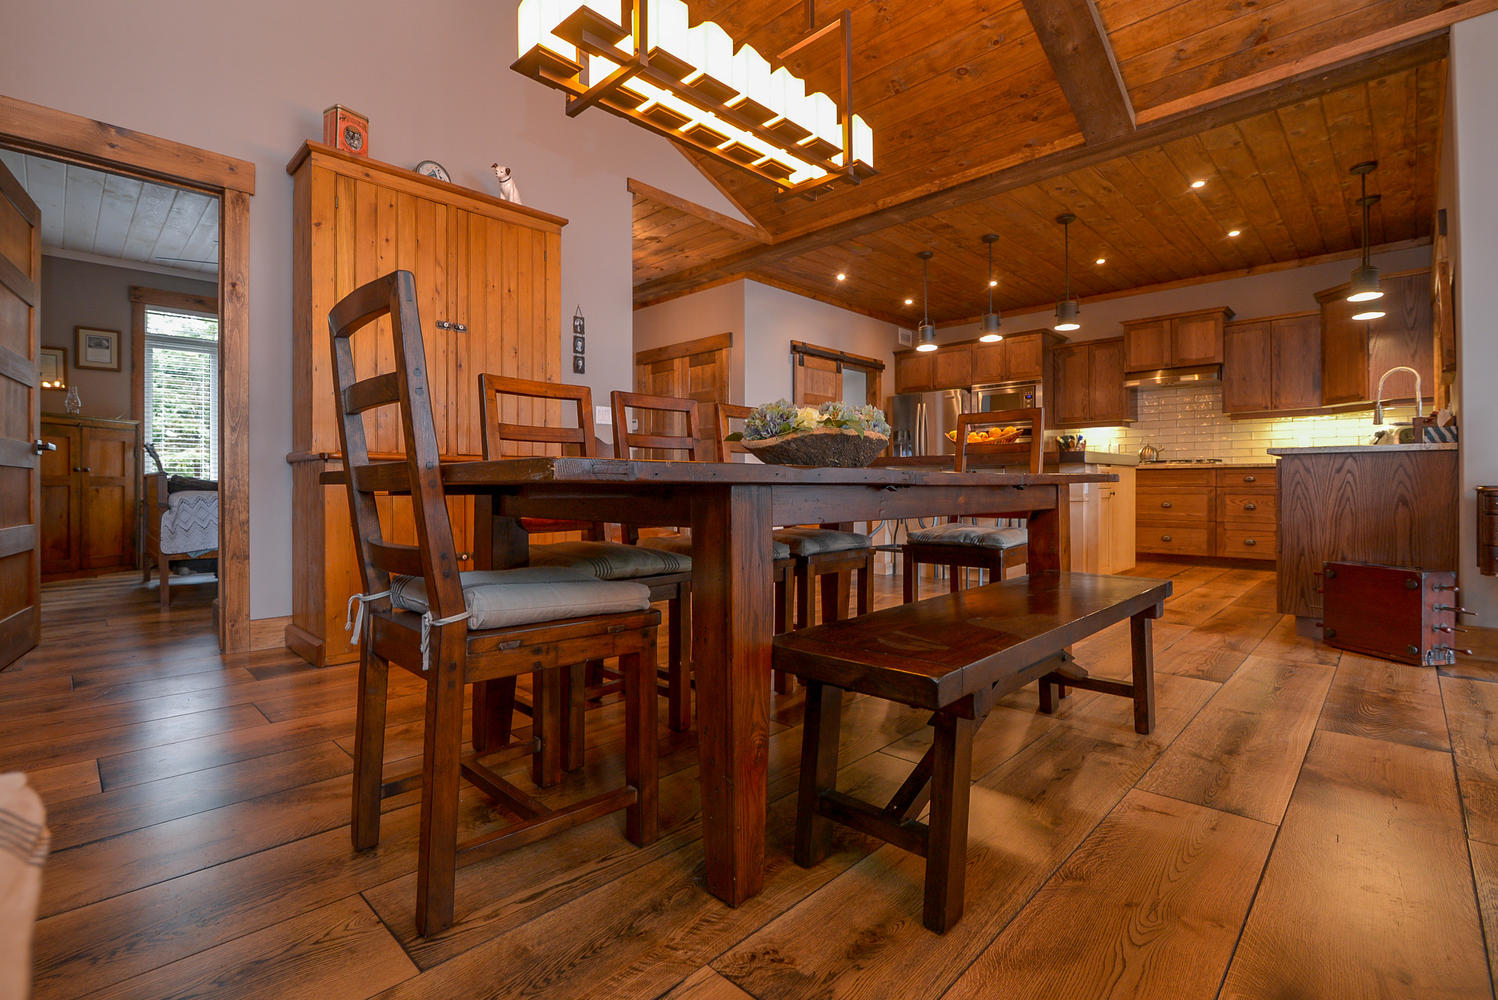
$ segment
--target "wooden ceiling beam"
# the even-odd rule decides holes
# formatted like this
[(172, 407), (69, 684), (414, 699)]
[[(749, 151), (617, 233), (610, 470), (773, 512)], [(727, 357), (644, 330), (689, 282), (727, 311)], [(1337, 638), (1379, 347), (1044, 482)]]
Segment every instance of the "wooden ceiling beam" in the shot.
[[(1135, 131), (1116, 140), (1072, 147), (872, 212), (852, 213), (816, 229), (700, 264), (643, 284), (635, 289), (636, 301), (660, 301), (729, 273), (746, 273), (793, 256), (987, 198), (1083, 167), (1094, 166), (1157, 147), (1169, 141), (1323, 96), (1352, 85), (1396, 73), (1444, 58), (1448, 50), (1448, 34), (1444, 30), (1398, 44), (1366, 57), (1329, 67), (1322, 66), (1276, 83), (1167, 118), (1141, 124)], [(1490, 3), (1498, 0), (1471, 0), (1475, 3)]]
[(1021, 0), (1043, 49), (1086, 141), (1090, 144), (1112, 141), (1127, 135), (1135, 130), (1135, 112), (1106, 31), (1093, 0)]

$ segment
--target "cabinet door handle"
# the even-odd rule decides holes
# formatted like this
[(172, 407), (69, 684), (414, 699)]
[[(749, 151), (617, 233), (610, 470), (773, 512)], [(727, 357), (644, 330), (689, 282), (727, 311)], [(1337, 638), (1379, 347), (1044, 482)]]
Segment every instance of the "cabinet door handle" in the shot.
[(1170, 542), (1173, 540), (1171, 535), (1161, 535), (1161, 542)]
[(1250, 502), (1244, 504), (1244, 510), (1250, 512), (1258, 510), (1257, 504)]
[(1171, 509), (1173, 506), (1172, 502), (1168, 501), (1162, 501), (1160, 505), (1162, 509)]
[(456, 554), (457, 559), (462, 562), (466, 562), (472, 560), (472, 554), (467, 552), (461, 552)]
[(72, 468), (72, 472), (81, 472), (85, 471), (83, 467), (78, 467), (76, 466)]
[(1245, 475), (1242, 480), (1246, 483), (1256, 483), (1256, 476), (1252, 475)]
[(33, 450), (35, 454), (40, 455), (46, 452), (55, 452), (57, 448), (56, 443), (38, 439), (33, 442)]
[(453, 323), (452, 328), (455, 332), (464, 333), (468, 330), (467, 326), (461, 323)]
[(452, 328), (452, 324), (448, 321), (444, 320), (437, 320), (434, 324), (435, 328), (443, 330), (447, 330)]
[(1252, 538), (1248, 538), (1243, 541), (1246, 546), (1256, 546), (1256, 540)]

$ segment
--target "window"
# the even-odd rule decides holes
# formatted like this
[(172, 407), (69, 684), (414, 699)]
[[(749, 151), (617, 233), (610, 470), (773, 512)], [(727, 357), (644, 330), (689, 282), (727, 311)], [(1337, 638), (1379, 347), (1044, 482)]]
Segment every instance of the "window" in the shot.
[(218, 341), (219, 325), (217, 317), (168, 310), (149, 306), (145, 310), (144, 367), (144, 435), (154, 445), (167, 472), (210, 479), (218, 476)]

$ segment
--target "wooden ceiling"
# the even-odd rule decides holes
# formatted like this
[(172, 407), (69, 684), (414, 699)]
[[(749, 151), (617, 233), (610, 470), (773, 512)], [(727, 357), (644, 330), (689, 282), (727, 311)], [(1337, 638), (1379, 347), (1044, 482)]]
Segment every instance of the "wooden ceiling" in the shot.
[[(776, 200), (775, 186), (691, 151), (683, 151), (755, 224), (747, 227), (657, 191), (635, 190), (635, 278), (637, 306), (730, 278), (749, 276), (909, 325), (919, 318), (919, 249), (932, 248), (931, 318), (941, 323), (974, 318), (987, 302), (984, 232), (995, 232), (996, 305), (1007, 311), (1054, 302), (1062, 293), (1062, 239), (1055, 215), (1072, 210), (1072, 289), (1088, 296), (1344, 253), (1358, 246), (1357, 184), (1347, 168), (1363, 159), (1379, 160), (1369, 191), (1384, 196), (1372, 219), (1376, 245), (1429, 238), (1444, 91), (1447, 29), (1456, 20), (1498, 8), (1498, 0), (1038, 0), (878, 0), (852, 4), (854, 64), (853, 108), (875, 129), (877, 176), (817, 199)], [(805, 3), (786, 0), (687, 0), (694, 18), (716, 20), (738, 40), (777, 52), (805, 30)], [(812, 50), (789, 63), (813, 88), (836, 92), (836, 69), (830, 54)]]

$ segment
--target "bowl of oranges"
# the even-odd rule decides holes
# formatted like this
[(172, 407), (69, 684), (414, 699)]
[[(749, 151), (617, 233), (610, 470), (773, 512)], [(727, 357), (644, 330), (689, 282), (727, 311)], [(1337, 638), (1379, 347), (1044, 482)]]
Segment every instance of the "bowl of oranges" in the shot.
[[(1011, 425), (1000, 428), (990, 428), (968, 431), (965, 442), (970, 445), (1012, 444), (1020, 437), (1020, 431), (1016, 426)], [(957, 430), (949, 430), (945, 433), (949, 440), (955, 443), (957, 436)]]

